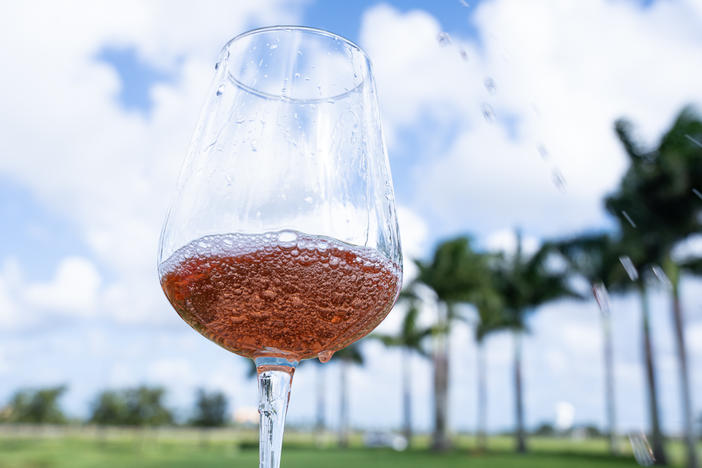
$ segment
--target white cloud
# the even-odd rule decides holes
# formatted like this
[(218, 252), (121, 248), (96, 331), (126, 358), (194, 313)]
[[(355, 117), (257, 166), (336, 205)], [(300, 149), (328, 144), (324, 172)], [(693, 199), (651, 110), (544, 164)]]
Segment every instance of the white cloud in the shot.
[[(514, 230), (507, 229), (503, 229), (492, 233), (486, 237), (484, 242), (487, 249), (491, 251), (502, 252), (510, 254), (515, 252), (517, 248), (517, 236)], [(523, 235), (521, 240), (523, 253), (528, 256), (531, 255), (537, 251), (539, 247), (539, 240), (534, 237), (521, 234)]]
[[(431, 214), (446, 232), (469, 229), (483, 233), (519, 224), (532, 233), (551, 234), (603, 224), (600, 198), (614, 187), (626, 163), (612, 128), (614, 119), (626, 115), (639, 125), (642, 136), (649, 142), (665, 128), (679, 107), (690, 101), (702, 102), (702, 93), (694, 78), (702, 74), (702, 41), (698, 40), (702, 19), (694, 13), (692, 3), (657, 2), (644, 11), (635, 2), (573, 1), (558, 2), (504, 0), (480, 3), (474, 19), (485, 49), (476, 53), (474, 44), (454, 36), (452, 45), (441, 48), (436, 40), (441, 26), (432, 16), (422, 12), (401, 13), (387, 6), (378, 6), (366, 12), (360, 38), (374, 62), (386, 130), (390, 135), (391, 146), (398, 144), (397, 133), (407, 126), (422, 134), (422, 120), (427, 114), (444, 122), (458, 122), (458, 131), (443, 154), (428, 153), (418, 161), (411, 184), (415, 187), (412, 206), (425, 216)], [(485, 122), (481, 115), (481, 102), (494, 107), (498, 125)], [(554, 169), (565, 176), (567, 189), (562, 194), (552, 181)], [(492, 96), (481, 83), (487, 77), (494, 78), (497, 92)], [(461, 60), (458, 49), (467, 51), (470, 61)], [(543, 145), (549, 152), (545, 159), (540, 156), (538, 149)], [(427, 141), (436, 135), (425, 133)]]
[(90, 260), (78, 257), (63, 258), (60, 262), (54, 278), (49, 282), (28, 285), (24, 292), (24, 297), (27, 304), (36, 308), (61, 311), (67, 313), (74, 313), (84, 316), (95, 315), (98, 291), (101, 281), (98, 271)]
[[(229, 38), (256, 24), (297, 22), (301, 2), (266, 0), (255, 2), (206, 1), (197, 5), (187, 2), (128, 2), (110, 3), (77, 2), (69, 6), (48, 2), (4, 3), (0, 9), (0, 42), (22, 46), (1, 48), (0, 60), (11, 73), (4, 74), (0, 95), (3, 107), (0, 126), (6, 154), (15, 156), (0, 158), (0, 172), (27, 186), (43, 204), (74, 222), (88, 247), (111, 273), (105, 287), (107, 312), (121, 319), (153, 321), (154, 317), (163, 317), (166, 306), (156, 280), (155, 266), (158, 235), (180, 166), (196, 123), (218, 51)], [(154, 106), (150, 119), (123, 110), (115, 98), (121, 84), (113, 68), (96, 60), (97, 53), (105, 46), (133, 47), (145, 61), (171, 70), (177, 78), (173, 83), (157, 85), (152, 91)], [(84, 311), (96, 298), (87, 293), (96, 278), (74, 264), (59, 272), (58, 283), (31, 287), (27, 299), (31, 304), (64, 308), (74, 306)], [(82, 290), (69, 276), (85, 274), (92, 283), (85, 283)], [(70, 283), (71, 290), (59, 291), (60, 287)]]

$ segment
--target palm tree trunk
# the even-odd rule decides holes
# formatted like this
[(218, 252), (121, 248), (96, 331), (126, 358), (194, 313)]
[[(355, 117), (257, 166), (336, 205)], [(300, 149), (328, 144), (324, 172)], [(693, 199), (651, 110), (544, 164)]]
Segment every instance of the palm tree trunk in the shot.
[(478, 420), (477, 437), (478, 449), (481, 451), (486, 451), (487, 447), (486, 427), (487, 417), (487, 392), (486, 383), (485, 360), (485, 352), (482, 340), (477, 343), (477, 381), (478, 387), (477, 391), (478, 399), (478, 406), (477, 410)]
[(611, 455), (616, 455), (620, 452), (617, 444), (616, 421), (615, 382), (614, 376), (613, 361), (613, 349), (611, 327), (611, 318), (606, 290), (605, 286), (601, 283), (593, 285), (593, 294), (598, 304), (600, 311), (601, 322), (603, 337), (603, 358), (605, 370), (605, 390), (606, 412), (608, 427), (609, 450)]
[(402, 349), (403, 399), (403, 432), (407, 443), (407, 447), (410, 447), (412, 438), (411, 395), (411, 371), (410, 366), (411, 352), (407, 347)]
[(347, 448), (349, 444), (349, 417), (348, 406), (347, 381), (348, 363), (346, 359), (341, 359), (340, 374), (340, 407), (339, 430), (338, 443), (340, 447)]
[(515, 435), (516, 451), (519, 453), (526, 453), (527, 449), (524, 422), (523, 394), (522, 381), (522, 344), (521, 340), (522, 336), (520, 331), (514, 331), (514, 373), (515, 395), (516, 430)]
[(651, 439), (653, 454), (656, 465), (667, 465), (667, 459), (663, 444), (663, 439), (659, 419), (659, 413), (652, 344), (650, 328), (650, 316), (648, 300), (646, 290), (641, 278), (639, 285), (639, 292), (641, 300), (642, 310), (642, 323), (643, 343), (645, 359), (646, 376), (648, 389), (650, 422), (651, 426)]
[(448, 355), (448, 330), (446, 329), (448, 322), (448, 310), (449, 304), (444, 307), (439, 307), (439, 332), (435, 335), (434, 366), (434, 431), (433, 436), (432, 449), (436, 451), (447, 451), (450, 447), (450, 442), (448, 436), (448, 374), (449, 370)]
[(687, 453), (687, 457), (686, 468), (698, 468), (695, 437), (693, 423), (692, 404), (690, 391), (688, 366), (684, 332), (684, 321), (679, 289), (679, 272), (677, 266), (672, 261), (668, 261), (666, 270), (672, 285), (672, 308), (674, 325), (676, 340), (676, 349), (678, 357), (679, 372), (685, 440)]
[(317, 404), (316, 427), (316, 431), (319, 439), (318, 442), (321, 442), (321, 437), (326, 429), (325, 426), (326, 400), (325, 402), (326, 394), (324, 370), (324, 366), (318, 363), (317, 368)]

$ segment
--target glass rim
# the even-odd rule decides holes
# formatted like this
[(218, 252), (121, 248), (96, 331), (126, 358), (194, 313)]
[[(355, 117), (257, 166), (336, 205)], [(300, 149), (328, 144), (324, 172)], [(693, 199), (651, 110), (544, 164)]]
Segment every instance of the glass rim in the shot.
[(294, 25), (273, 25), (256, 28), (240, 33), (225, 43), (221, 50), (220, 56), (226, 52), (228, 58), (230, 47), (237, 41), (244, 38), (258, 34), (279, 31), (297, 31), (327, 37), (342, 42), (347, 46), (359, 52), (367, 64), (367, 76), (364, 76), (358, 85), (341, 93), (329, 97), (313, 98), (295, 98), (279, 94), (274, 94), (257, 89), (242, 82), (230, 72), (227, 72), (227, 76), (238, 86), (248, 92), (262, 98), (292, 102), (316, 103), (340, 99), (350, 94), (361, 87), (367, 80), (371, 80), (372, 74), (372, 64), (368, 55), (364, 49), (354, 42), (342, 36), (324, 29), (306, 26)]

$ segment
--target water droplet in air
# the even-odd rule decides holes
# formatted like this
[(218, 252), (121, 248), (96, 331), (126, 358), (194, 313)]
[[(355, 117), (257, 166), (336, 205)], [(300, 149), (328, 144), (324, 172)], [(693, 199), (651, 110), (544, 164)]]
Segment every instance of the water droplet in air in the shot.
[(593, 286), (593, 293), (602, 314), (606, 316), (609, 315), (610, 310), (609, 307), (609, 299), (608, 292), (606, 288), (603, 283), (598, 283)]
[(318, 354), (318, 358), (321, 363), (325, 363), (329, 362), (333, 355), (333, 351), (323, 351)]
[(643, 432), (629, 433), (629, 439), (634, 457), (637, 463), (642, 466), (650, 466), (654, 464), (655, 458), (652, 450), (644, 433)]
[(685, 134), (685, 137), (698, 146), (702, 148), (702, 142), (701, 142), (694, 138), (690, 135), (689, 134)]
[(672, 284), (670, 280), (661, 267), (657, 265), (655, 265), (651, 268), (654, 275), (661, 284), (667, 289), (672, 289)]
[(537, 148), (537, 150), (539, 154), (544, 160), (548, 159), (549, 155), (549, 154), (548, 150), (544, 144), (539, 144)]
[(633, 228), (635, 228), (637, 227), (634, 221), (633, 220), (625, 210), (622, 210), (621, 213), (622, 215)]
[(702, 193), (696, 189), (694, 187), (692, 190), (693, 194), (695, 194), (698, 198), (702, 199)]
[(494, 79), (491, 77), (487, 77), (484, 81), (484, 85), (487, 91), (493, 96), (496, 92), (496, 85)]
[(554, 184), (561, 192), (565, 192), (566, 188), (566, 180), (564, 176), (561, 171), (557, 168), (552, 168), (552, 179)]
[(625, 270), (631, 281), (636, 281), (639, 276), (638, 272), (632, 261), (630, 257), (626, 256), (619, 256), (619, 260), (621, 264)]
[(443, 47), (447, 46), (451, 43), (451, 39), (449, 34), (446, 32), (440, 32), (437, 36), (437, 38), (439, 45)]
[(221, 96), (223, 94), (225, 87), (224, 85), (220, 85), (217, 89), (216, 94), (217, 96)]
[(491, 105), (487, 103), (483, 103), (481, 106), (481, 109), (483, 117), (487, 122), (494, 122), (495, 118), (495, 114), (494, 110)]

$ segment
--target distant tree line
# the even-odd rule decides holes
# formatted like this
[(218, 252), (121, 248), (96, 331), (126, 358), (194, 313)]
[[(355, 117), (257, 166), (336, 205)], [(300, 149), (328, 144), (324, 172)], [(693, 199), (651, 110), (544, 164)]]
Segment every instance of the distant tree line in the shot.
[[(97, 395), (91, 405), (89, 414), (84, 423), (109, 426), (150, 427), (175, 425), (174, 411), (165, 404), (166, 391), (162, 386), (141, 386), (116, 390), (104, 390)], [(35, 389), (24, 389), (16, 391), (5, 406), (0, 411), (0, 423), (37, 424), (64, 424), (70, 421), (62, 410), (59, 400), (66, 390), (66, 385)], [(184, 424), (200, 427), (220, 427), (229, 423), (228, 400), (222, 392), (197, 389), (192, 416)]]

